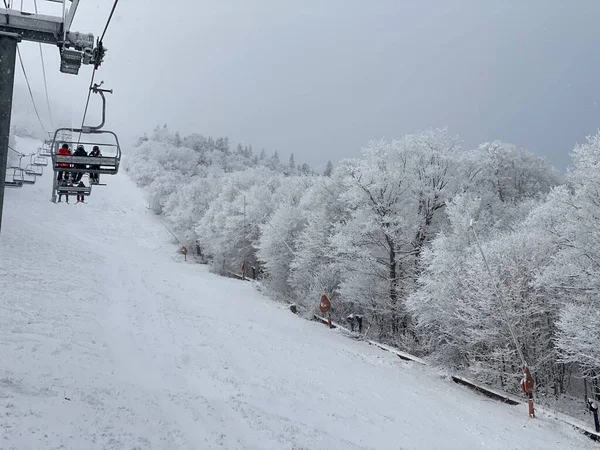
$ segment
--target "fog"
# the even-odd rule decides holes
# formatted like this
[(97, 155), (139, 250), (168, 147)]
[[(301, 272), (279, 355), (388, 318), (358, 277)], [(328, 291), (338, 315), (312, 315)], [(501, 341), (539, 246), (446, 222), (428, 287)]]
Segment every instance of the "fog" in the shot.
[[(108, 101), (108, 127), (116, 130), (126, 142), (164, 122), (174, 131), (228, 136), (234, 144), (240, 141), (271, 152), (277, 150), (284, 161), (293, 151), (297, 160), (320, 168), (327, 160), (358, 156), (361, 148), (372, 138), (391, 138), (433, 127), (445, 127), (462, 137), (465, 147), (496, 139), (514, 143), (547, 158), (560, 171), (569, 163), (569, 149), (598, 129), (600, 65), (597, 55), (600, 40), (597, 22), (600, 12), (600, 3), (593, 0), (573, 2), (553, 0), (507, 0), (496, 2), (471, 0), (391, 1), (385, 0), (269, 1), (121, 0), (104, 40), (108, 53), (95, 78), (114, 90)], [(43, 49), (52, 106), (70, 112), (74, 125), (80, 123), (92, 69), (84, 65), (77, 76), (59, 73), (58, 49), (47, 44)], [(113, 2), (82, 0), (72, 30), (100, 35)], [(40, 112), (45, 111), (43, 80), (38, 45), (24, 42), (20, 47)], [(96, 97), (90, 107), (90, 123), (99, 120), (100, 104)], [(41, 12), (60, 12), (56, 5), (39, 1)], [(18, 67), (16, 83), (22, 88), (25, 80)], [(33, 1), (24, 1), (24, 10), (33, 11)]]

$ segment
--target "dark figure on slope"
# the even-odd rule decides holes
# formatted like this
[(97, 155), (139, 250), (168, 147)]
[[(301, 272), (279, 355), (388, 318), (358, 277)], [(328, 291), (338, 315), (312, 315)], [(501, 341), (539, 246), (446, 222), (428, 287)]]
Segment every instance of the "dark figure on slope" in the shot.
[(362, 333), (363, 319), (362, 315), (358, 314), (350, 314), (346, 319), (350, 325), (352, 333), (356, 330), (360, 333)]
[(595, 401), (594, 401), (590, 398), (588, 398), (588, 406), (589, 410), (593, 413), (595, 428), (596, 432), (600, 432), (600, 423), (598, 415), (598, 407)]

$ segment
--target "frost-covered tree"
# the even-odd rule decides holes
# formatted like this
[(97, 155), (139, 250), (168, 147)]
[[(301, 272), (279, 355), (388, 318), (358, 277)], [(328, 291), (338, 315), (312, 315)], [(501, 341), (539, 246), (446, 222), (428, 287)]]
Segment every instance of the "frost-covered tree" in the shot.
[(341, 197), (345, 189), (344, 174), (338, 173), (331, 178), (322, 179), (315, 182), (303, 195), (300, 202), (303, 217), (306, 225), (298, 235), (295, 244), (295, 255), (290, 267), (289, 282), (293, 288), (297, 302), (307, 307), (311, 313), (317, 305), (321, 295), (325, 293), (337, 304), (339, 299), (335, 298), (340, 282), (340, 275), (341, 265), (337, 263), (337, 254), (331, 242), (335, 226), (341, 223), (348, 215), (348, 207)]
[[(226, 269), (238, 273), (244, 261), (254, 262), (256, 260), (254, 244), (258, 238), (260, 226), (276, 205), (272, 198), (275, 187), (279, 185), (279, 175), (271, 173), (267, 168), (257, 168), (229, 174), (220, 181), (221, 188), (218, 196), (212, 198), (208, 208), (203, 216), (199, 220), (196, 229), (199, 241), (206, 254), (212, 258), (212, 266), (214, 270)], [(271, 178), (271, 186), (267, 183)]]
[[(417, 320), (417, 329), (427, 352), (439, 363), (446, 366), (467, 369), (483, 380), (516, 390), (521, 373), (521, 363), (517, 346), (534, 372), (539, 385), (548, 386), (558, 383), (564, 388), (564, 370), (558, 363), (553, 339), (558, 308), (556, 302), (534, 283), (537, 275), (548, 263), (555, 251), (555, 247), (548, 235), (532, 224), (538, 222), (535, 217), (521, 224), (511, 232), (500, 232), (481, 244), (492, 272), (491, 277), (475, 243), (474, 235), (470, 230), (470, 222), (480, 210), (481, 199), (466, 195), (455, 197), (446, 208), (449, 219), (448, 228), (440, 233), (423, 255), (424, 270), (419, 279), (419, 288), (407, 300), (407, 307)], [(477, 223), (475, 227), (482, 236), (481, 224)], [(516, 343), (512, 337), (510, 326), (515, 330)]]
[(344, 161), (341, 169), (347, 172), (347, 190), (343, 195), (350, 208), (350, 218), (336, 228), (336, 234), (333, 239), (340, 261), (348, 269), (348, 276), (343, 276), (340, 292), (345, 301), (364, 305), (372, 311), (382, 336), (394, 339), (406, 334), (410, 324), (410, 318), (404, 307), (404, 300), (413, 290), (418, 268), (418, 261), (422, 248), (433, 234), (433, 227), (446, 201), (454, 191), (454, 169), (457, 147), (456, 139), (449, 136), (444, 129), (406, 136), (403, 140), (389, 142), (383, 141), (372, 142), (364, 151), (362, 160)]
[(330, 177), (333, 171), (333, 165), (331, 161), (332, 160), (329, 160), (323, 173), (324, 176)]
[(274, 198), (278, 206), (260, 227), (260, 237), (256, 245), (258, 258), (268, 277), (267, 283), (273, 291), (287, 298), (291, 298), (292, 291), (289, 280), (291, 272), (291, 266), (294, 259), (297, 239), (305, 226), (305, 222), (300, 205), (301, 197), (313, 182), (302, 177), (288, 177), (280, 186), (276, 192)]
[(538, 278), (538, 284), (547, 288), (548, 292), (563, 303), (558, 328), (557, 345), (560, 351), (561, 360), (567, 363), (577, 363), (583, 370), (585, 375), (595, 378), (600, 378), (600, 351), (598, 344), (600, 337), (600, 303), (598, 299), (600, 291), (600, 182), (600, 133), (587, 138), (587, 143), (575, 147), (572, 153), (573, 168), (568, 175), (566, 187), (555, 190), (546, 203), (544, 231), (554, 238), (559, 250), (548, 267)]
[(216, 140), (215, 145), (215, 150), (216, 150), (226, 155), (230, 154), (230, 152), (229, 141), (227, 137), (220, 137)]

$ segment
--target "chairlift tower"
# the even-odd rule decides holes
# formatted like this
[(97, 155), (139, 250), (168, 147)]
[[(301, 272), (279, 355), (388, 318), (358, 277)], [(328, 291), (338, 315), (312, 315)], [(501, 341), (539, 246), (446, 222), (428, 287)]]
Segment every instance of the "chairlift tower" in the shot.
[(14, 9), (0, 8), (0, 229), (1, 231), (5, 180), (11, 118), (17, 44), (21, 41), (29, 41), (57, 45), (61, 57), (60, 72), (77, 75), (82, 64), (92, 64), (97, 68), (103, 60), (105, 49), (100, 42), (94, 45), (94, 36), (90, 33), (71, 32), (70, 27), (81, 0), (45, 0), (63, 5), (63, 16), (53, 16), (23, 12)]

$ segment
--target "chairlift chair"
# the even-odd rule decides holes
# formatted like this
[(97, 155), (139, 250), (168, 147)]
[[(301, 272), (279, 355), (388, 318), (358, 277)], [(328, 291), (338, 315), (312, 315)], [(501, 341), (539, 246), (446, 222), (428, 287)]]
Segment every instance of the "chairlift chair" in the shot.
[(38, 165), (28, 164), (25, 169), (25, 174), (28, 175), (39, 176), (43, 175), (43, 167)]
[[(95, 84), (91, 89), (94, 93), (99, 93), (102, 98), (102, 123), (97, 126), (84, 126), (80, 128), (59, 128), (54, 132), (51, 148), (54, 171), (76, 172), (113, 175), (118, 173), (121, 156), (121, 147), (117, 136), (114, 132), (102, 129), (105, 123), (106, 101), (104, 94), (106, 92), (112, 93), (112, 90), (99, 89), (101, 84)], [(100, 147), (103, 157), (57, 155), (58, 147), (66, 143), (73, 152), (78, 145), (88, 146), (88, 153), (95, 144)], [(81, 141), (81, 135), (89, 135), (89, 140)], [(101, 141), (100, 136), (108, 137), (111, 142)], [(68, 167), (62, 167), (58, 164), (68, 164)], [(79, 136), (78, 140), (73, 139), (75, 135)]]
[(35, 184), (37, 177), (36, 175), (31, 173), (27, 173), (27, 169), (21, 169), (21, 176), (24, 184), (31, 185)]
[[(68, 174), (79, 173), (114, 175), (118, 173), (121, 156), (121, 147), (117, 136), (114, 132), (102, 129), (105, 123), (106, 105), (105, 92), (112, 93), (112, 90), (100, 89), (102, 83), (91, 86), (92, 92), (100, 94), (102, 101), (102, 122), (97, 126), (83, 126), (79, 128), (60, 127), (54, 133), (50, 147), (54, 172), (64, 172)], [(100, 149), (103, 156), (98, 157), (88, 156), (78, 156), (58, 155), (59, 146), (67, 144), (72, 152), (80, 145), (87, 146), (88, 155), (96, 144)], [(51, 201), (56, 202), (56, 194), (67, 193), (90, 195), (91, 191), (91, 185), (86, 188), (78, 188), (59, 184), (55, 177)], [(109, 140), (101, 140), (105, 137)], [(74, 136), (78, 136), (76, 141)], [(83, 140), (81, 135), (85, 136)]]
[[(94, 139), (89, 141), (65, 140), (56, 141), (53, 145), (53, 151), (52, 158), (54, 171), (59, 172), (92, 173), (113, 175), (118, 173), (121, 155), (120, 145), (116, 134), (111, 131), (78, 129), (69, 129), (77, 133), (88, 134), (90, 133), (95, 135), (100, 134), (106, 135), (112, 137), (115, 141), (110, 143), (102, 142), (98, 139)], [(87, 147), (89, 152), (93, 146), (99, 146), (103, 154), (110, 153), (110, 156), (93, 157), (87, 156), (68, 156), (56, 154), (58, 147), (64, 144), (68, 144), (70, 149), (73, 149), (80, 145)], [(61, 167), (60, 164), (68, 164), (68, 167)]]
[(50, 148), (44, 145), (38, 149), (38, 153), (39, 157), (51, 157), (52, 155)]
[[(48, 165), (48, 161), (46, 157), (42, 156), (38, 153), (38, 155), (32, 155), (30, 160), (32, 165), (43, 167)], [(52, 154), (48, 155), (51, 156), (51, 155)]]
[[(24, 185), (23, 170), (17, 167), (11, 167), (6, 169), (5, 187), (14, 188), (20, 188)], [(10, 176), (8, 175), (10, 171)]]
[(80, 195), (89, 196), (91, 193), (91, 186), (84, 187), (80, 187), (66, 184), (59, 184), (57, 188), (57, 195)]

